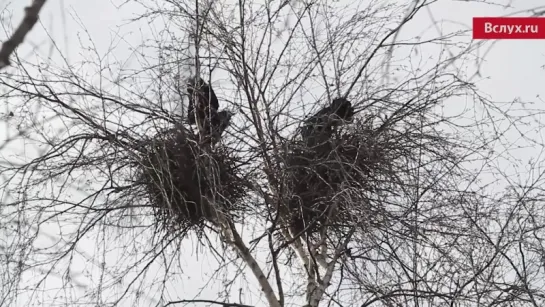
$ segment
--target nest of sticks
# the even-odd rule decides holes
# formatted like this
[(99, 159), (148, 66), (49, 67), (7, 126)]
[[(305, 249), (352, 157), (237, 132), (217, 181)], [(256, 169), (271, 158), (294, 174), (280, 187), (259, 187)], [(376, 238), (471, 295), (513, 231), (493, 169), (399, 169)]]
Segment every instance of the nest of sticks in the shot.
[(156, 219), (164, 225), (171, 228), (188, 230), (193, 227), (203, 227), (208, 222), (216, 225), (219, 217), (228, 215), (232, 218), (236, 218), (242, 209), (237, 204), (245, 194), (244, 182), (238, 171), (236, 159), (223, 147), (210, 148), (199, 143), (198, 137), (182, 127), (178, 127), (157, 134), (151, 139), (146, 141), (139, 151), (137, 159), (139, 184), (143, 186)]
[(378, 133), (369, 122), (359, 121), (348, 127), (342, 128), (315, 145), (311, 146), (300, 141), (293, 141), (288, 145), (289, 150), (285, 162), (284, 176), (287, 180), (287, 185), (291, 190), (281, 213), (282, 219), (294, 231), (294, 235), (305, 233), (309, 235), (317, 232), (325, 227), (332, 226), (337, 230), (356, 225), (363, 218), (371, 220), (370, 215), (376, 215), (380, 214), (369, 201), (369, 195), (376, 194), (382, 182), (392, 175), (392, 165), (395, 159), (404, 154), (403, 147), (399, 146), (397, 140), (386, 133)]

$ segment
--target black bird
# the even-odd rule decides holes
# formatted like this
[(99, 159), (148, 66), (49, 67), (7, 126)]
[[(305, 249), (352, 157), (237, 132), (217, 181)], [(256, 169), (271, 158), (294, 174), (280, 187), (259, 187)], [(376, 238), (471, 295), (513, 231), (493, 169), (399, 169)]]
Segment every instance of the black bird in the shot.
[(345, 253), (349, 258), (353, 259), (352, 252), (352, 248), (346, 248)]
[(203, 128), (204, 134), (211, 137), (213, 143), (218, 142), (222, 134), (229, 125), (231, 118), (234, 115), (231, 111), (222, 111), (213, 113), (209, 120), (205, 120)]
[(333, 130), (333, 127), (352, 121), (354, 114), (354, 109), (349, 101), (344, 98), (335, 98), (330, 106), (325, 107), (306, 120), (301, 130), (302, 137), (306, 140), (320, 138), (328, 138), (331, 134)]
[(189, 83), (188, 81), (187, 87), (187, 91), (189, 95), (188, 117), (190, 124), (196, 124), (195, 118), (197, 117), (199, 121), (204, 121), (211, 114), (217, 113), (219, 106), (218, 98), (210, 85), (208, 85), (201, 77), (196, 83), (193, 77)]
[(223, 132), (228, 126), (233, 115), (233, 113), (224, 110), (218, 112), (219, 106), (219, 101), (211, 86), (205, 82), (202, 78), (200, 78), (195, 84), (194, 79), (188, 83), (187, 91), (190, 96), (188, 110), (189, 124), (198, 124), (200, 133), (201, 132), (205, 138), (211, 138), (214, 144), (219, 140)]

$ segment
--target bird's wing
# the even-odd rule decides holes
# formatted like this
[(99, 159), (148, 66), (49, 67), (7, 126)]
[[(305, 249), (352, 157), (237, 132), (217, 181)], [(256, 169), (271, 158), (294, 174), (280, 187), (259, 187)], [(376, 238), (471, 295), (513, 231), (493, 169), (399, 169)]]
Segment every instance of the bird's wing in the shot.
[(212, 85), (208, 85), (207, 84), (206, 89), (204, 92), (206, 96), (207, 94), (207, 99), (209, 99), (209, 103), (210, 107), (213, 111), (217, 111), (219, 108), (219, 102), (217, 97), (214, 91), (211, 86)]
[(195, 113), (194, 109), (193, 104), (190, 99), (190, 101), (188, 109), (188, 116), (189, 124), (195, 124)]

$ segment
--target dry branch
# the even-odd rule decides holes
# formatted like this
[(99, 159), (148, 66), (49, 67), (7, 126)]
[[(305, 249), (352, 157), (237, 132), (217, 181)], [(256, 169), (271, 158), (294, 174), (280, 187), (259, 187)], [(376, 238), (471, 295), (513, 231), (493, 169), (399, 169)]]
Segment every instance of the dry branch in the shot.
[(39, 17), (39, 13), (47, 0), (34, 0), (31, 6), (25, 8), (25, 15), (22, 21), (10, 38), (4, 42), (0, 50), (0, 70), (10, 65), (9, 58), (14, 51), (23, 41), (26, 36), (32, 29), (36, 23)]

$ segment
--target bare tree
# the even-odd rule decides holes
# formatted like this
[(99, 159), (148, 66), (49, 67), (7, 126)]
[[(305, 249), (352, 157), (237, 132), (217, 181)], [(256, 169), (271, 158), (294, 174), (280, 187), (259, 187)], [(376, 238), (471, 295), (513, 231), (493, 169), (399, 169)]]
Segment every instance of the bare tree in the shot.
[[(501, 106), (481, 94), (458, 63), (476, 60), (472, 52), (479, 46), (464, 42), (465, 31), (425, 38), (401, 36), (400, 31), (436, 1), (418, 1), (405, 5), (355, 2), (301, 1), (231, 2), (143, 1), (148, 10), (142, 21), (166, 21), (156, 40), (142, 42), (141, 69), (112, 71), (100, 56), (78, 67), (17, 61), (17, 70), (0, 78), (4, 93), (20, 116), (12, 128), (17, 130), (1, 148), (5, 154), (0, 169), (4, 194), (0, 211), (0, 230), (7, 239), (0, 244), (4, 264), (0, 304), (61, 304), (169, 306), (203, 304), (225, 306), (541, 306), (545, 302), (543, 257), (542, 174), (537, 160), (530, 166), (533, 174), (518, 182), (494, 164), (507, 158), (499, 153), (511, 143), (499, 123), (501, 118), (517, 128), (529, 124), (542, 127), (538, 119), (517, 108), (519, 101)], [(221, 108), (234, 110), (235, 116), (217, 144), (204, 143), (199, 130), (189, 125), (182, 106), (190, 99), (185, 83), (198, 76), (213, 87)], [(182, 264), (194, 248), (210, 257), (204, 266), (213, 266), (209, 286), (218, 290), (215, 298), (203, 293), (189, 298), (179, 282), (187, 268)], [(334, 125), (325, 118), (321, 124), (328, 125), (311, 145), (300, 137), (305, 119), (339, 98), (347, 99), (354, 109), (353, 118)], [(417, 67), (406, 65), (426, 45), (441, 47), (434, 58)], [(440, 111), (461, 100), (470, 101), (472, 110), (460, 113)]]

